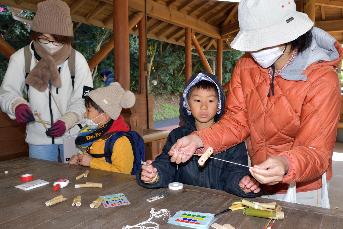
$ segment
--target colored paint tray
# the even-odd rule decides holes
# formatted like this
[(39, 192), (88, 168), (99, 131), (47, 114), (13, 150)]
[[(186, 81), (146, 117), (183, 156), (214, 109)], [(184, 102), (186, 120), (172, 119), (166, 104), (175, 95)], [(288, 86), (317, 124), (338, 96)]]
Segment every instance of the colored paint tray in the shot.
[(100, 197), (104, 199), (103, 200), (102, 203), (105, 208), (109, 208), (121, 206), (125, 205), (129, 205), (130, 203), (127, 198), (123, 193), (120, 193), (116, 194), (108, 195)]
[(208, 213), (204, 213), (188, 211), (179, 211), (175, 213), (175, 215), (168, 220), (168, 223), (171, 224), (184, 227), (195, 228), (208, 229), (214, 220), (214, 214)]

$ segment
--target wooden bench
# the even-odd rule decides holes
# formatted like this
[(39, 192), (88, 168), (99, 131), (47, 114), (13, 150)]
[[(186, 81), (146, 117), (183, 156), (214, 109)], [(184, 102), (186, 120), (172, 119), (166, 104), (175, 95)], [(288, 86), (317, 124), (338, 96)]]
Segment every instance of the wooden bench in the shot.
[(146, 159), (154, 159), (161, 153), (166, 141), (168, 136), (170, 132), (169, 130), (163, 130), (149, 129), (145, 129), (142, 136), (144, 140), (144, 142), (146, 146)]
[(19, 125), (8, 117), (6, 113), (0, 112), (0, 161), (6, 160), (10, 159), (24, 156), (28, 156), (28, 147), (25, 141), (25, 125)]

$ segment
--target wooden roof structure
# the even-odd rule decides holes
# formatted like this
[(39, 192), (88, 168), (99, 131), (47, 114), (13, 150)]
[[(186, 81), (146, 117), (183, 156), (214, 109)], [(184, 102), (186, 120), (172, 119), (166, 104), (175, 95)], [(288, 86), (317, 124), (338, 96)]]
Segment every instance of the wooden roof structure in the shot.
[[(221, 38), (230, 41), (238, 31), (237, 12), (238, 4), (233, 2), (210, 0), (146, 0), (147, 4), (146, 9), (148, 17), (147, 26), (148, 37), (174, 44), (181, 45), (185, 44), (185, 28), (190, 27), (194, 32), (200, 46), (207, 50), (212, 49), (216, 49), (216, 44), (215, 40)], [(332, 34), (338, 41), (343, 42), (343, 0), (297, 0), (299, 10), (306, 12), (316, 21), (316, 25)], [(72, 17), (74, 21), (88, 24), (109, 29), (113, 29), (113, 0), (64, 0), (70, 5)], [(36, 10), (36, 4), (42, 0), (2, 0), (0, 3), (21, 9)], [(129, 0), (129, 17), (134, 18), (136, 14), (145, 12), (145, 0)], [(137, 26), (130, 31), (137, 34)], [(224, 42), (224, 49), (228, 49), (228, 42)]]
[[(147, 0), (147, 16), (148, 14), (147, 27), (148, 37), (151, 38), (179, 45), (184, 45), (184, 41), (185, 33), (184, 28), (189, 27), (193, 29), (201, 46), (208, 49), (214, 49), (216, 45), (215, 39), (221, 38), (221, 32), (222, 24), (233, 23), (237, 17), (237, 3), (233, 3), (220, 1), (210, 0)], [(75, 22), (79, 22), (109, 29), (113, 29), (113, 0), (65, 0), (71, 8), (72, 17)], [(36, 10), (36, 4), (42, 0), (2, 0), (0, 3), (21, 9)], [(129, 0), (129, 19), (134, 18), (137, 13), (145, 13), (145, 0)], [(137, 33), (136, 27), (131, 30), (132, 33)]]

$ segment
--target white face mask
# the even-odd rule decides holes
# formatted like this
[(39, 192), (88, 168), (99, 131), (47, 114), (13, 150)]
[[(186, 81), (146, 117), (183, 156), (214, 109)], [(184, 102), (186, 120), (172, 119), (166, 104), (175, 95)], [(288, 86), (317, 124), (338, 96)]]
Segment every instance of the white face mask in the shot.
[(63, 46), (64, 45), (58, 46), (57, 46), (51, 43), (46, 44), (40, 43), (40, 44), (45, 50), (51, 54), (53, 54), (60, 50)]
[(85, 127), (92, 128), (90, 129), (94, 129), (98, 128), (99, 123), (97, 123), (94, 121), (92, 121), (97, 119), (105, 113), (101, 113), (100, 115), (96, 116), (93, 120), (88, 118), (84, 118), (81, 122), (81, 125)]
[(272, 48), (266, 49), (260, 51), (254, 52), (251, 53), (251, 54), (254, 59), (261, 67), (266, 68), (267, 68), (274, 64), (276, 60), (278, 60), (283, 54), (286, 48), (286, 47), (276, 47)]

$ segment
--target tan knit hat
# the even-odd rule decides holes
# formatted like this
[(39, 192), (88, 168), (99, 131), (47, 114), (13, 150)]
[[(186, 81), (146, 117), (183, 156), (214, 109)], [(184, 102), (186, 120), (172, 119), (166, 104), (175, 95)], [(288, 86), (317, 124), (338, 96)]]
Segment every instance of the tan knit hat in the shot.
[(68, 5), (64, 2), (60, 0), (47, 0), (37, 4), (37, 9), (36, 14), (33, 20), (32, 30), (38, 32), (45, 34), (52, 34), (66, 36), (73, 36), (73, 25), (70, 14), (70, 9)]
[(114, 120), (117, 119), (121, 112), (122, 108), (130, 108), (134, 106), (136, 98), (134, 94), (130, 91), (125, 91), (122, 87), (118, 82), (113, 82), (109, 86), (96, 89), (91, 91), (88, 95), (102, 110)]

